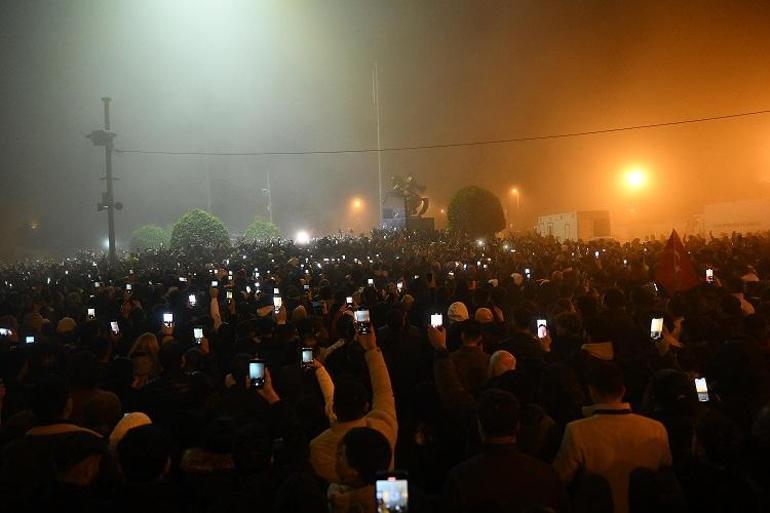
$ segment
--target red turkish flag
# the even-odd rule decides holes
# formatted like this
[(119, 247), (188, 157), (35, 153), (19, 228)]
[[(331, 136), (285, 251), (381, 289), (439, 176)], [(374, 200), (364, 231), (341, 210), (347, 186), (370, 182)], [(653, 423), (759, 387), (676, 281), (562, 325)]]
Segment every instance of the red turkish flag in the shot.
[(655, 281), (664, 287), (669, 294), (673, 294), (679, 291), (685, 291), (691, 289), (699, 284), (699, 280), (692, 261), (676, 230), (672, 230), (671, 235), (659, 258), (658, 264), (655, 271)]

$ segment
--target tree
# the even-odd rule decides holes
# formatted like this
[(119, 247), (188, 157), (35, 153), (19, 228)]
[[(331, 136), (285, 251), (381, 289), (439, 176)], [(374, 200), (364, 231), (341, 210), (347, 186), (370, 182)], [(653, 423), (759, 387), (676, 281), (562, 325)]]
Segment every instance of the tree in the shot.
[(277, 226), (261, 217), (257, 216), (249, 225), (246, 229), (243, 236), (244, 240), (252, 242), (255, 241), (267, 241), (279, 238), (281, 237), (281, 233)]
[(149, 249), (155, 249), (168, 248), (170, 243), (170, 233), (165, 229), (155, 225), (142, 225), (135, 230), (132, 234), (130, 242), (130, 247), (132, 251), (139, 251)]
[(215, 249), (230, 246), (230, 242), (228, 230), (219, 218), (201, 209), (193, 209), (182, 215), (177, 221), (173, 228), (171, 235), (171, 249), (188, 253), (197, 249)]
[(489, 190), (475, 186), (470, 186), (461, 189), (455, 193), (449, 204), (447, 213), (448, 217), (449, 229), (454, 232), (474, 236), (486, 236), (491, 235), (505, 228), (506, 224), (502, 206), (497, 196)]

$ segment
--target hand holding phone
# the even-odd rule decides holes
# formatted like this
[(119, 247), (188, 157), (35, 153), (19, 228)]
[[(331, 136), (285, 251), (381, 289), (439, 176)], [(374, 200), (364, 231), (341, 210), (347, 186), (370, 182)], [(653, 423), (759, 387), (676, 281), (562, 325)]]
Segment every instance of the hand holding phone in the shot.
[(436, 328), (443, 326), (443, 315), (441, 314), (431, 314), (430, 319), (430, 323), (431, 327)]
[(664, 321), (663, 317), (656, 317), (651, 320), (650, 335), (652, 340), (656, 341), (661, 339), (663, 334), (663, 321)]
[(265, 361), (260, 359), (255, 359), (249, 361), (249, 373), (250, 387), (253, 389), (260, 389), (264, 387), (265, 381)]
[(314, 365), (314, 358), (313, 349), (309, 347), (301, 347), (301, 367), (304, 369), (312, 369)]
[(173, 314), (171, 313), (164, 313), (163, 316), (163, 323), (165, 327), (170, 328), (173, 326)]
[(376, 503), (377, 511), (387, 513), (406, 513), (408, 510), (409, 495), (408, 488), (408, 478), (406, 472), (383, 472), (377, 474), (375, 486)]
[(88, 308), (87, 311), (87, 320), (94, 320), (95, 318), (95, 308)]
[(357, 332), (362, 335), (368, 335), (370, 328), (370, 314), (369, 310), (365, 309), (359, 309), (354, 312), (354, 318)]
[(537, 325), (537, 334), (538, 338), (542, 340), (542, 339), (546, 338), (548, 333), (547, 326), (547, 320), (545, 319), (537, 319), (536, 323)]
[(709, 395), (707, 381), (705, 377), (695, 378), (694, 381), (697, 395), (700, 402), (709, 402)]
[(194, 328), (194, 337), (196, 344), (200, 344), (202, 339), (203, 339), (203, 327), (199, 326), (195, 327)]

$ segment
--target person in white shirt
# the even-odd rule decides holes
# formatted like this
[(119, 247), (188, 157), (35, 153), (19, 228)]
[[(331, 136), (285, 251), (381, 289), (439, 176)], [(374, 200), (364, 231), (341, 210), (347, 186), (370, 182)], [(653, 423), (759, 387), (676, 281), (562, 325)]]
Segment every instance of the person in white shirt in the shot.
[(628, 509), (629, 476), (633, 470), (640, 467), (655, 470), (671, 464), (671, 456), (666, 429), (660, 422), (632, 413), (629, 404), (622, 401), (625, 391), (622, 370), (612, 362), (602, 362), (596, 364), (589, 377), (589, 391), (594, 405), (583, 410), (587, 418), (571, 422), (567, 425), (561, 446), (554, 462), (555, 470), (564, 483), (570, 483), (580, 471), (601, 476), (606, 479), (610, 487), (615, 513), (626, 513)]

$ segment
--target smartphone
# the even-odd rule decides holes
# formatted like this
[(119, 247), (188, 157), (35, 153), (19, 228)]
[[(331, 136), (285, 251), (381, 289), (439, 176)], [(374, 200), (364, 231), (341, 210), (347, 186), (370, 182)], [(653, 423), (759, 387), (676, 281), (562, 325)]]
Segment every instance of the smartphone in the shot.
[(245, 288), (247, 294), (251, 294), (252, 290), (250, 286), (247, 285)]
[(88, 308), (87, 311), (87, 318), (88, 320), (92, 320), (95, 319), (95, 308)]
[(709, 400), (708, 387), (706, 377), (696, 378), (695, 377), (694, 382), (699, 402), (708, 402)]
[(218, 281), (216, 280), (212, 280), (211, 283), (211, 287), (214, 288), (218, 287)]
[(663, 330), (663, 317), (656, 317), (651, 320), (650, 337), (651, 335), (652, 340), (658, 340), (662, 338)]
[(408, 480), (406, 472), (390, 472), (386, 473), (378, 473), (375, 486), (376, 502), (377, 511), (381, 513), (404, 513), (408, 512)]
[(352, 307), (353, 305), (353, 298), (349, 296), (347, 297), (346, 298), (346, 304), (348, 307)]
[(273, 294), (275, 295), (279, 295), (280, 293), (280, 292), (279, 288), (274, 288)]
[(596, 259), (598, 259), (600, 254), (600, 253), (598, 250), (594, 252), (594, 255)]
[(448, 278), (450, 279), (454, 279), (454, 275), (455, 276), (453, 271), (449, 271), (448, 274)]
[(301, 350), (301, 364), (302, 368), (307, 369), (312, 368), (313, 366), (314, 357), (313, 353), (313, 349), (308, 347), (302, 347)]
[(537, 335), (539, 339), (545, 339), (548, 333), (547, 328), (547, 320), (545, 319), (537, 319), (536, 323), (537, 327)]
[(233, 277), (231, 272), (229, 276), (228, 274), (228, 281), (233, 281)]
[(11, 334), (11, 330), (7, 328), (0, 328), (0, 336), (5, 337), (10, 336)]
[(233, 294), (232, 290), (227, 290), (226, 293), (226, 299), (228, 300), (232, 300), (233, 298)]
[(250, 383), (252, 388), (259, 389), (263, 388), (265, 381), (265, 360), (256, 359), (254, 360), (250, 360), (249, 365), (249, 375)]
[(443, 326), (443, 315), (441, 314), (431, 314), (430, 319), (430, 324), (432, 327), (437, 328)]
[(370, 286), (373, 286), (374, 284), (374, 279), (370, 278), (367, 280), (367, 284)]
[(187, 282), (187, 278), (185, 277), (179, 277), (178, 280), (180, 282)]
[(35, 337), (33, 336), (26, 336), (25, 341), (26, 339), (26, 344), (31, 344), (35, 343)]
[(279, 311), (282, 306), (282, 298), (279, 296), (274, 296), (273, 299), (274, 307), (276, 312)]
[(110, 324), (112, 333), (116, 335), (119, 334), (119, 326), (117, 321), (111, 321)]
[(101, 286), (100, 282), (94, 282), (94, 288), (99, 288)]
[(203, 327), (197, 326), (199, 327), (194, 327), (194, 338), (197, 344), (201, 344), (200, 343), (203, 337)]
[(173, 314), (171, 313), (164, 313), (163, 316), (163, 322), (166, 327), (171, 327), (173, 324)]
[(710, 269), (706, 269), (705, 274), (706, 282), (709, 283), (713, 283), (714, 281), (714, 274), (713, 269), (709, 268)]
[(397, 290), (400, 292), (404, 291), (403, 290), (403, 283), (401, 282), (397, 282)]
[(188, 301), (191, 306), (195, 306), (197, 302), (197, 298), (195, 294), (189, 294), (188, 299)]
[(310, 289), (310, 288), (309, 284), (305, 284), (303, 287), (303, 288), (305, 291), (309, 291)]
[(364, 335), (369, 333), (370, 319), (370, 314), (369, 310), (365, 309), (361, 309), (354, 312), (354, 319), (356, 324), (356, 328), (358, 333)]
[(128, 283), (127, 285), (126, 283), (125, 289), (126, 291), (131, 292), (133, 287), (132, 288), (132, 284)]
[(531, 272), (530, 268), (525, 268), (524, 273), (525, 271), (525, 276), (528, 280), (529, 279), (531, 278)]

